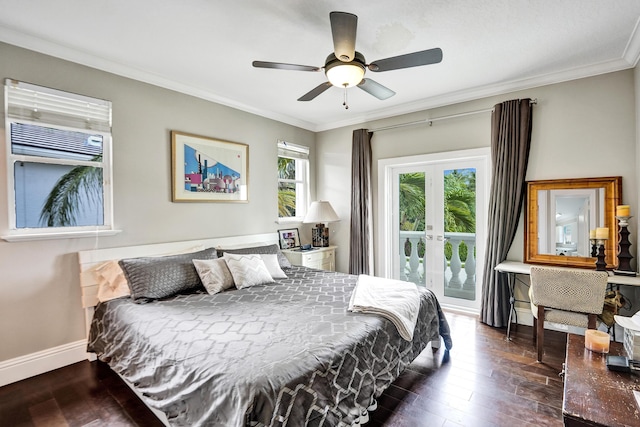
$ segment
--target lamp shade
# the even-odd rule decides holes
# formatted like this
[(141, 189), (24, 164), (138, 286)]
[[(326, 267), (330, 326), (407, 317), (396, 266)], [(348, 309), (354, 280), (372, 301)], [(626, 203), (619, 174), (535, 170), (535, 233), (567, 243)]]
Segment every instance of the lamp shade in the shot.
[(340, 220), (335, 211), (331, 205), (328, 201), (314, 201), (310, 206), (308, 211), (303, 221), (305, 223), (325, 223), (338, 221)]

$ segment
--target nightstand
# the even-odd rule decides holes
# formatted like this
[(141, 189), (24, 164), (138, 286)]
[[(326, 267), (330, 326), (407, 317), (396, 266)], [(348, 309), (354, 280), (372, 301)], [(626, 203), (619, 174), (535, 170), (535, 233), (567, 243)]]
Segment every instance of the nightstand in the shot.
[(282, 252), (287, 258), (291, 264), (301, 266), (331, 271), (335, 271), (335, 251), (338, 246), (331, 246), (327, 247), (321, 247), (306, 251), (304, 251), (289, 249), (282, 250)]

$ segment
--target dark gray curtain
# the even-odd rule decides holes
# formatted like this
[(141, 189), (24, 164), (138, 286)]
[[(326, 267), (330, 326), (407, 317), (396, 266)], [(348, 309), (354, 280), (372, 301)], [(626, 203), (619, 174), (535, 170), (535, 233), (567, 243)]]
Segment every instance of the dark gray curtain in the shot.
[(349, 267), (349, 274), (373, 274), (373, 259), (372, 211), (371, 168), (372, 161), (371, 148), (371, 139), (372, 133), (365, 129), (353, 130), (352, 154), (351, 211)]
[(481, 321), (491, 326), (500, 327), (507, 326), (510, 308), (509, 293), (505, 277), (494, 270), (495, 266), (505, 260), (514, 238), (523, 204), (526, 189), (525, 180), (531, 140), (532, 107), (529, 99), (507, 101), (496, 105), (492, 114), (491, 149), (493, 168), (489, 205), (489, 216), (483, 286), (482, 290)]

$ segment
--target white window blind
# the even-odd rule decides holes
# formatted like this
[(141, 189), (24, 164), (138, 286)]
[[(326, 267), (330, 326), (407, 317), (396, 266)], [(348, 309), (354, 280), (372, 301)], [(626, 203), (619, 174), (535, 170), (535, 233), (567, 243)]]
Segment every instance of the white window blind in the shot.
[(283, 141), (278, 141), (278, 156), (288, 158), (308, 160), (309, 156), (309, 148), (307, 147), (294, 144)]
[(10, 79), (5, 79), (7, 113), (8, 119), (21, 120), (80, 129), (89, 129), (104, 132), (111, 132), (111, 102), (99, 99), (57, 90)]

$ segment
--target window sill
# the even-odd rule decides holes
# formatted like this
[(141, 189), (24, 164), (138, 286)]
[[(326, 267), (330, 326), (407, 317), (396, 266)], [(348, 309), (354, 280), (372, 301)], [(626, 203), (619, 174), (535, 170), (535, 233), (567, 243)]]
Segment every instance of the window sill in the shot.
[(301, 223), (303, 222), (303, 218), (299, 217), (292, 217), (288, 218), (280, 218), (277, 220), (276, 221), (277, 224), (284, 224)]
[(19, 234), (0, 236), (0, 238), (8, 242), (20, 242), (24, 241), (47, 240), (75, 238), (86, 238), (108, 236), (112, 236), (120, 233), (123, 230), (93, 230), (91, 231), (58, 232), (54, 233), (41, 233)]

